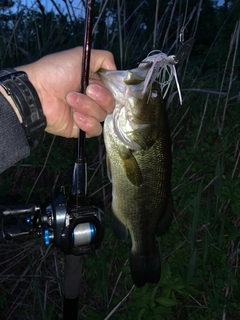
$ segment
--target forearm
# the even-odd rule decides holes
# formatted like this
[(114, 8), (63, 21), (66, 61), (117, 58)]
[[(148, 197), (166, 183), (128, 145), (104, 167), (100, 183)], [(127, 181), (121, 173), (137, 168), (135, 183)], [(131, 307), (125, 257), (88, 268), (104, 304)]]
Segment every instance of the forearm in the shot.
[(28, 139), (38, 139), (46, 127), (46, 120), (43, 114), (41, 104), (36, 90), (30, 82), (26, 73), (11, 69), (5, 69), (0, 72), (0, 111), (1, 115), (0, 120), (0, 171), (2, 171), (28, 155), (29, 151)]
[(12, 107), (18, 118), (20, 123), (22, 123), (22, 119), (20, 114), (13, 100), (6, 92), (4, 88), (0, 86), (0, 94), (2, 94), (4, 98), (8, 101), (9, 105)]
[(15, 108), (12, 101), (8, 101), (11, 99), (6, 99), (5, 95), (2, 94), (2, 89), (0, 89), (0, 172), (5, 170), (20, 160), (29, 155), (30, 150), (26, 136), (24, 130), (21, 125), (19, 119), (14, 110)]

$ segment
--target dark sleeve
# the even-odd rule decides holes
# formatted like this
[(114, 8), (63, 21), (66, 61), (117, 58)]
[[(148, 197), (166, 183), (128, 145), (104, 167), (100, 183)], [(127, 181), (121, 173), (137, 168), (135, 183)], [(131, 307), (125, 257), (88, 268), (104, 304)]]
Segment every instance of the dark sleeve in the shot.
[(0, 95), (0, 172), (5, 170), (20, 160), (28, 156), (30, 152), (30, 148), (24, 131), (19, 121), (15, 112), (11, 106), (1, 93)]

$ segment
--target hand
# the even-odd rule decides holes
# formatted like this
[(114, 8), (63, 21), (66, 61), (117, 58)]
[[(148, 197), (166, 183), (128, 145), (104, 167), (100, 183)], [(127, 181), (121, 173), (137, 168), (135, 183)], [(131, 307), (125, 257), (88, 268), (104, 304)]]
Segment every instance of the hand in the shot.
[(100, 68), (111, 69), (116, 69), (113, 56), (110, 52), (101, 50), (91, 50), (90, 70), (89, 85), (86, 90), (86, 95), (79, 93), (80, 89), (82, 57), (82, 46), (69, 50), (45, 56), (39, 60), (31, 64), (15, 68), (17, 70), (25, 71), (28, 75), (29, 79), (37, 91), (42, 105), (43, 111), (47, 119), (47, 126), (46, 131), (53, 134), (68, 137), (77, 137), (79, 128), (86, 132), (87, 137), (97, 136), (103, 131), (100, 122), (104, 121), (106, 115), (113, 111), (114, 101), (112, 94), (108, 91), (98, 77), (96, 73)]

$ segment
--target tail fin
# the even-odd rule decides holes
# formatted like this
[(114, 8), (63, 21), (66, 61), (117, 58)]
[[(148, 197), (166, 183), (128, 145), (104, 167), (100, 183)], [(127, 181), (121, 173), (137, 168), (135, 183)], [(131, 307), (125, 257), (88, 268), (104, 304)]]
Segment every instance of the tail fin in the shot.
[(155, 248), (154, 252), (147, 256), (140, 255), (136, 253), (131, 252), (130, 257), (130, 266), (132, 279), (134, 283), (137, 287), (141, 287), (145, 285), (145, 283), (156, 283), (160, 280), (161, 272), (161, 262), (159, 252)]

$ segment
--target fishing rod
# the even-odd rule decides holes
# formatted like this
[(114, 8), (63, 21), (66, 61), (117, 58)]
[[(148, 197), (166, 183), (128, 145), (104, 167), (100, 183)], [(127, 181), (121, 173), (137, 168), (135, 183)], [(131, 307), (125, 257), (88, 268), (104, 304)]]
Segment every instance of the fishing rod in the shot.
[[(82, 271), (82, 255), (98, 249), (101, 245), (104, 234), (104, 213), (98, 208), (92, 205), (86, 205), (87, 189), (87, 162), (85, 140), (85, 131), (79, 130), (77, 146), (77, 155), (73, 167), (72, 184), (70, 193), (67, 198), (65, 192), (65, 188), (61, 187), (59, 194), (57, 196), (53, 195), (51, 204), (42, 210), (39, 205), (34, 204), (20, 205), (0, 205), (0, 219), (2, 219), (2, 235), (7, 239), (13, 239), (17, 237), (32, 234), (36, 234), (43, 238), (43, 242), (48, 247), (51, 243), (65, 254), (64, 281), (63, 320), (77, 320), (78, 316), (78, 300), (80, 292), (80, 286)], [(93, 0), (86, 0), (86, 8), (85, 31), (82, 61), (82, 70), (80, 92), (86, 95), (86, 89), (89, 82), (90, 58), (91, 52)], [(12, 224), (13, 218), (17, 218), (17, 224)]]
[[(78, 140), (78, 146), (77, 155), (76, 159), (73, 173), (72, 194), (76, 201), (76, 205), (84, 205), (86, 201), (87, 189), (87, 161), (86, 157), (85, 136), (85, 132), (79, 129)], [(91, 56), (92, 29), (92, 14), (94, 2), (93, 0), (87, 0), (85, 5), (86, 9), (85, 28), (84, 40), (82, 60), (82, 70), (80, 88), (80, 93), (86, 94), (86, 89), (89, 83), (90, 60)]]
[[(81, 219), (87, 216), (88, 224), (84, 230), (84, 234), (86, 233), (90, 239), (100, 235), (100, 240), (102, 240), (104, 230), (103, 219), (103, 213), (98, 209), (86, 207), (87, 185), (87, 162), (85, 140), (86, 139), (85, 132), (80, 129), (78, 137), (78, 150), (73, 172), (72, 192), (68, 200), (68, 204), (72, 213), (81, 211)], [(78, 298), (80, 291), (80, 287), (82, 268), (82, 261), (81, 256), (75, 255), (73, 254), (65, 256), (65, 267), (64, 290), (63, 315), (65, 319), (77, 319), (78, 309)], [(91, 56), (92, 24), (92, 20), (93, 14), (92, 14), (94, 2), (93, 0), (87, 0), (85, 4), (86, 8), (85, 31), (82, 61), (82, 72), (80, 90), (81, 93), (86, 94), (86, 89), (89, 83), (90, 60)], [(87, 211), (83, 214), (83, 210)], [(94, 219), (94, 224), (92, 220), (92, 219)], [(76, 274), (78, 276), (72, 276)]]

